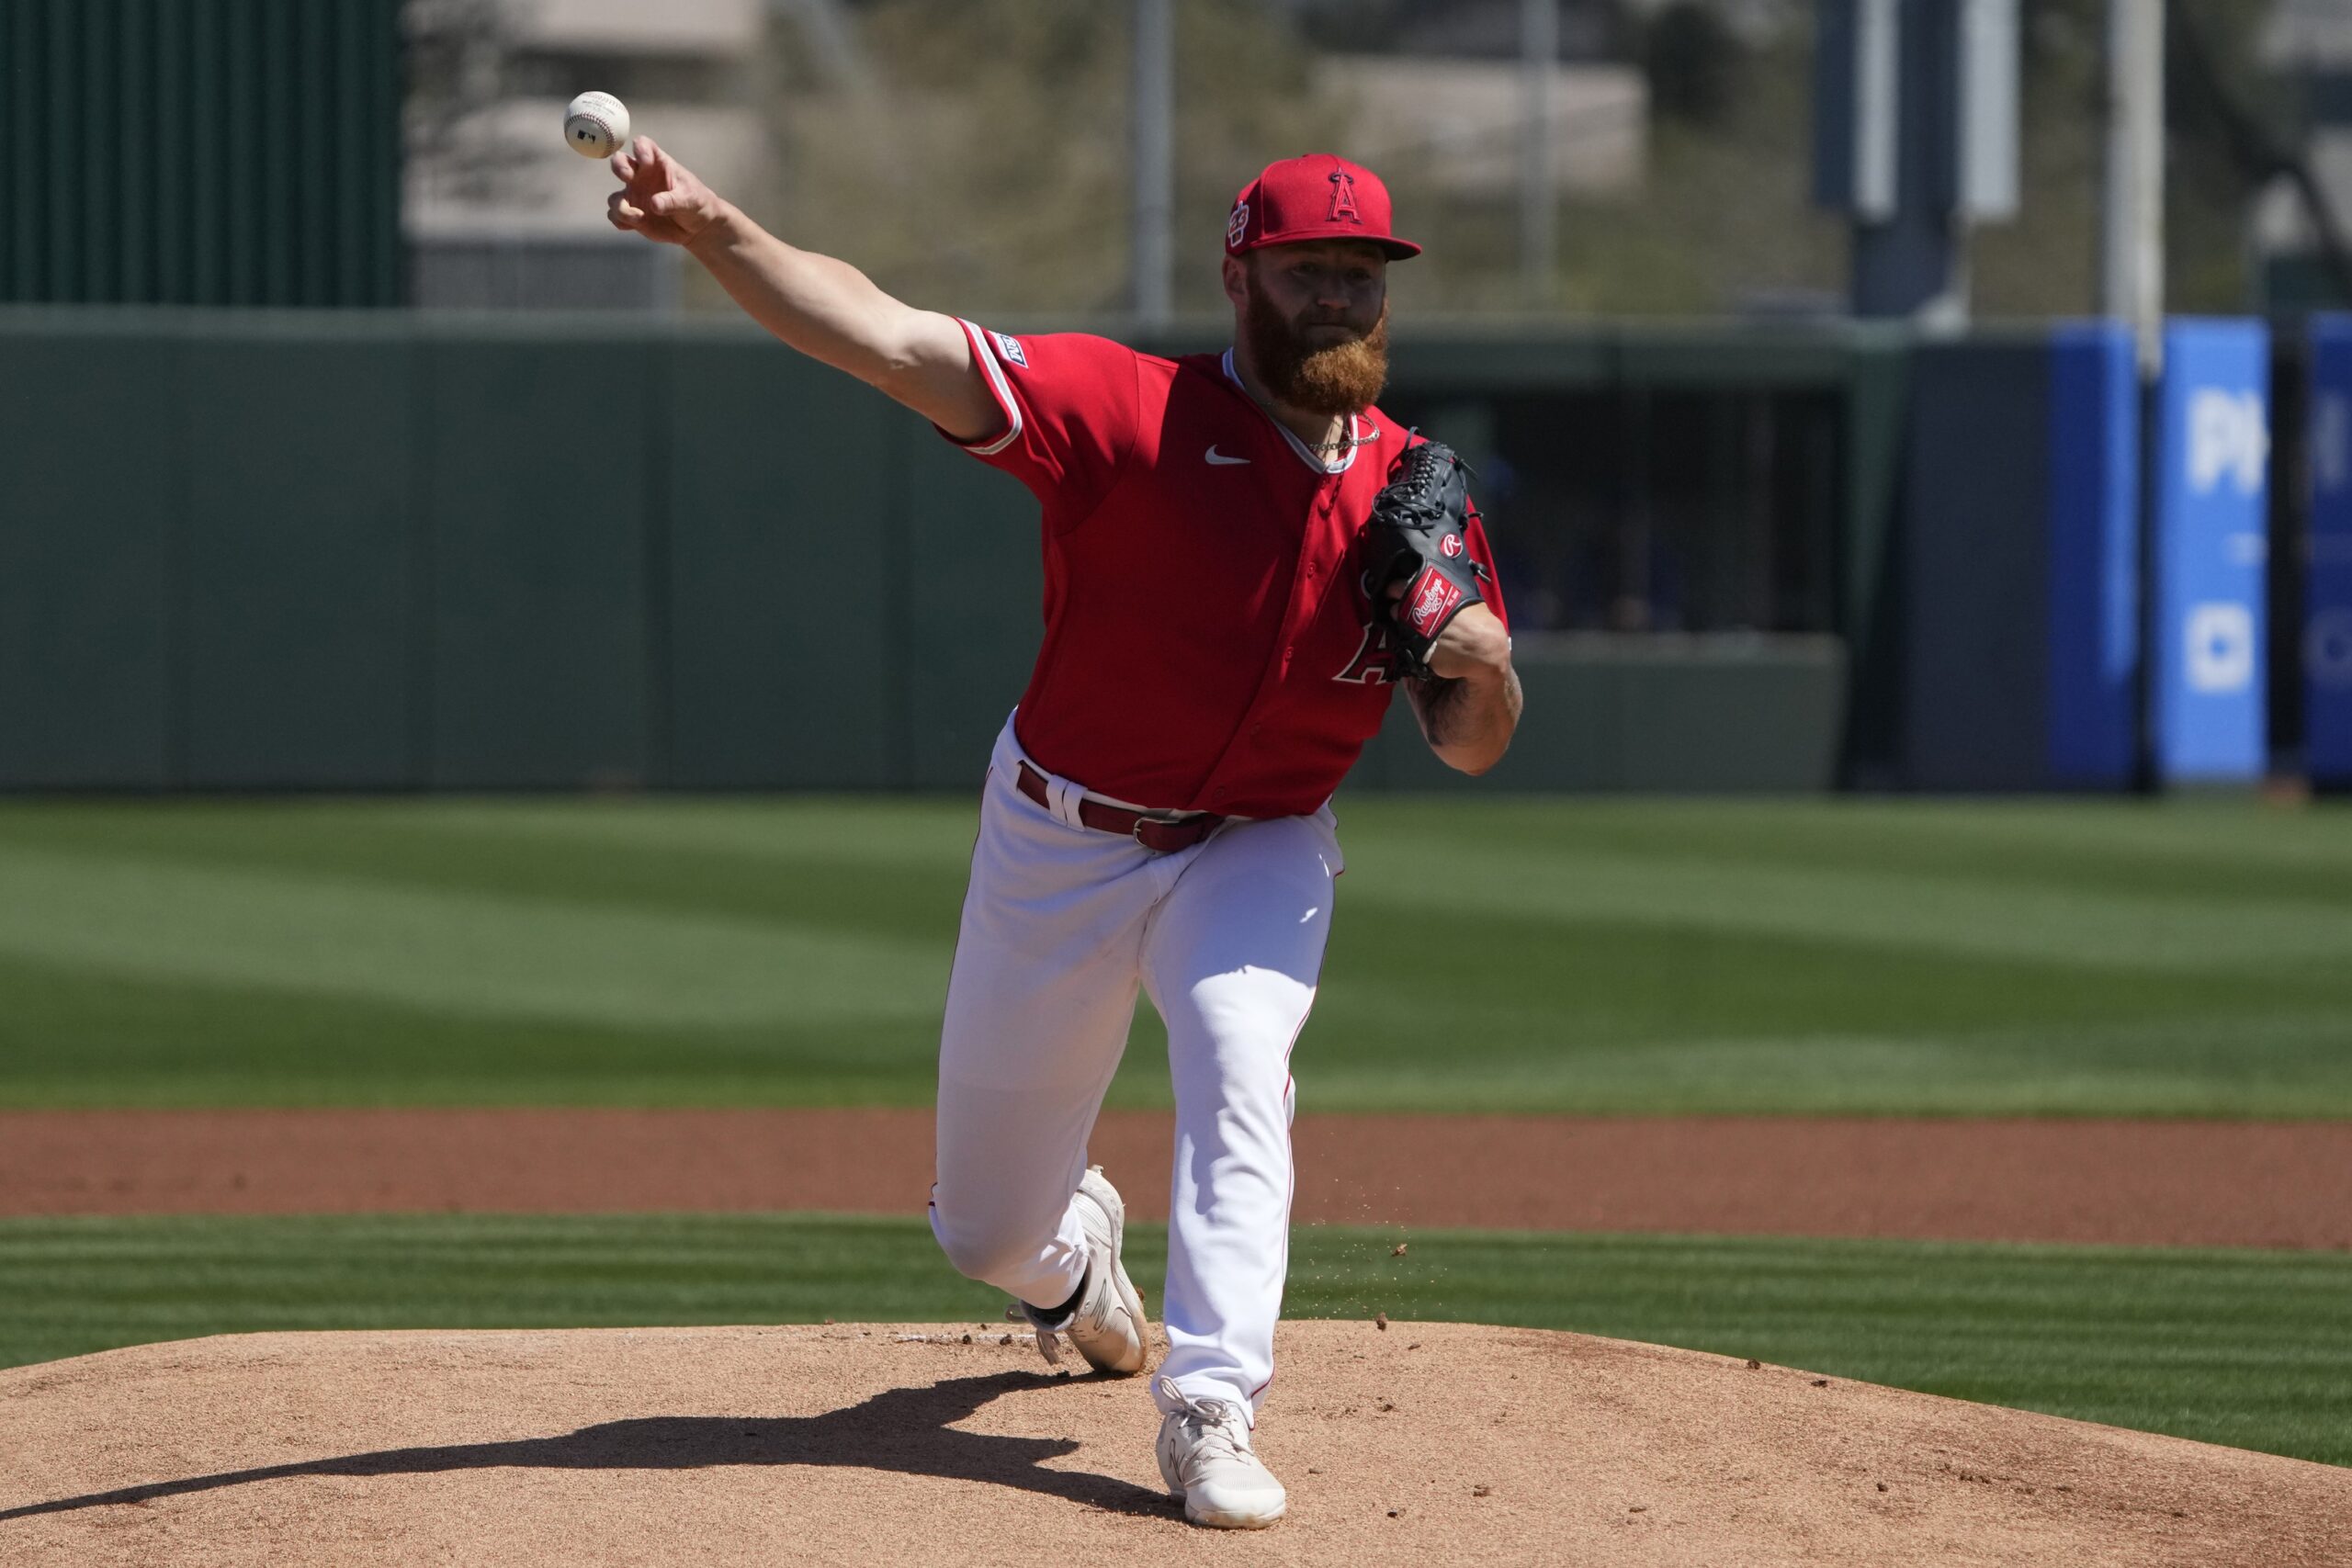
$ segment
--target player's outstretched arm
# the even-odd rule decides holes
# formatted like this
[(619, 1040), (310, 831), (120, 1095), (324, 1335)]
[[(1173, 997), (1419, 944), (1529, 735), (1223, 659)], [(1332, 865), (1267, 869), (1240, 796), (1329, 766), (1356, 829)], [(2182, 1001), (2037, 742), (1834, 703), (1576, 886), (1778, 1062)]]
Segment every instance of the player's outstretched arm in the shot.
[(847, 262), (791, 246), (769, 233), (711, 190), (649, 138), (639, 137), (609, 162), (624, 187), (608, 197), (608, 220), (617, 228), (687, 249), (751, 317), (791, 347), (865, 381), (962, 439), (978, 441), (1001, 428), (1003, 418), (975, 362), (962, 326), (947, 316), (910, 307), (886, 293)]
[(1408, 682), (1406, 691), (1429, 745), (1445, 763), (1467, 774), (1480, 774), (1491, 769), (1507, 751), (1520, 717), (1523, 701), (1520, 682), (1511, 665), (1510, 637), (1500, 620), (1482, 604), (1463, 608), (1445, 627), (1429, 653), (1432, 678)]

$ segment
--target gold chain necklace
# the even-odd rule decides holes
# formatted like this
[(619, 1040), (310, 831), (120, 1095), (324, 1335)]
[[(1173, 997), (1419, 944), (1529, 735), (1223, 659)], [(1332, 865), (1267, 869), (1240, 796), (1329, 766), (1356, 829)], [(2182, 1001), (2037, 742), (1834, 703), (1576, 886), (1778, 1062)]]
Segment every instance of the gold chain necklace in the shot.
[[(1380, 433), (1376, 425), (1370, 426), (1369, 434), (1359, 435), (1352, 433), (1361, 417), (1352, 415), (1348, 418), (1349, 433), (1332, 440), (1316, 443), (1299, 442), (1302, 446), (1314, 453), (1336, 455), (1378, 441)], [(1255, 397), (1254, 392), (1251, 397), (1267, 415), (1279, 425), (1283, 423), (1274, 405)]]

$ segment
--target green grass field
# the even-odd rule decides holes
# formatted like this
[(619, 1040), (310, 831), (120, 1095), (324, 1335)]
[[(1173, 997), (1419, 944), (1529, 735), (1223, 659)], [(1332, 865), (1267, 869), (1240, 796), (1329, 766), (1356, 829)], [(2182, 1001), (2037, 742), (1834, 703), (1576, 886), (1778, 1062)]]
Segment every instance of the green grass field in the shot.
[[(1304, 1227), (1296, 1235), (1288, 1312), (1298, 1316), (1437, 1318), (1566, 1328), (1759, 1359), (1827, 1373), (2341, 1463), (2352, 1463), (2352, 1372), (2343, 1307), (2352, 1293), (2352, 1257), (2332, 1254), (1467, 1233), (1414, 1235), (1408, 1258), (1391, 1256), (1394, 1231)], [(252, 1329), (599, 1325), (847, 1320), (996, 1322), (1005, 1298), (954, 1276), (920, 1223), (810, 1216), (377, 1217), (283, 1219), (88, 1219), (0, 1221), (0, 1364), (43, 1359), (124, 1344)], [(1130, 1233), (1130, 1258), (1149, 1299), (1158, 1300), (1165, 1235), (1140, 1224)]]
[[(2233, 804), (1368, 800), (1342, 805), (1346, 876), (1319, 1007), (1298, 1052), (1301, 1108), (2344, 1117), (2352, 1113), (2352, 811)], [(435, 800), (0, 804), (0, 1105), (927, 1103), (940, 1003), (972, 828), (972, 804), (913, 801)], [(2320, 1459), (2352, 1463), (2352, 1258), (2346, 1255), (1416, 1233), (1408, 1261), (1389, 1258), (1387, 1233), (1304, 1229), (1294, 1256), (1294, 1313), (1422, 1316), (1578, 1328)], [(919, 1225), (809, 1217), (0, 1220), (0, 1363), (239, 1328), (992, 1318), (1000, 1299), (953, 1277)], [(1165, 1103), (1159, 1031), (1146, 1010), (1114, 1101)], [(1160, 1236), (1139, 1229), (1136, 1257), (1156, 1289)]]
[[(2352, 811), (2232, 803), (1583, 802), (1368, 798), (1342, 804), (1346, 876), (1319, 1009), (1298, 1052), (1301, 1108), (2337, 1116), (2352, 1113)], [(9, 803), (0, 820), (0, 1104), (923, 1103), (972, 824), (971, 804), (888, 800), (436, 802)], [(1160, 1037), (1147, 1010), (1114, 1102), (1164, 1102)]]

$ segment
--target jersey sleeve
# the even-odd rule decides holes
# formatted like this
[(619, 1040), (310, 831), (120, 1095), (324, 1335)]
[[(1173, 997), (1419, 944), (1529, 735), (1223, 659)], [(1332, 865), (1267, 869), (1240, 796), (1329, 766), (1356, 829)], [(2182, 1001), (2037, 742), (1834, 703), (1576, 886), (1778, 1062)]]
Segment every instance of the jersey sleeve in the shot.
[(1470, 555), (1482, 570), (1481, 593), (1487, 605), (1509, 632), (1510, 620), (1505, 604), (1494, 553), (1475, 502), (1468, 506), (1464, 534)]
[(1093, 512), (1136, 442), (1139, 400), (1137, 355), (1134, 350), (1107, 339), (1085, 333), (1050, 333), (1018, 337), (962, 321), (977, 364), (1003, 419), (1001, 428), (978, 441), (956, 443), (976, 457), (1020, 479), (1044, 504), (1049, 527), (1073, 527)]

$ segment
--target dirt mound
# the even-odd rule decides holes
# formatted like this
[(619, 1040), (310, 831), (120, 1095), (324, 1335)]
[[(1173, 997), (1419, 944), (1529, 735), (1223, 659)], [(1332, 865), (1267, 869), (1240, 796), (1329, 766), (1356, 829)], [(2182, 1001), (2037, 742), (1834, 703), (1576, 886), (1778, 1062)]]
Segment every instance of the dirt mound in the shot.
[(0, 1560), (19, 1568), (62, 1563), (237, 1564), (956, 1562), (1272, 1562), (1888, 1563), (2319, 1563), (2352, 1526), (2352, 1472), (1634, 1344), (1565, 1334), (1448, 1325), (1295, 1323), (1283, 1327), (1283, 1374), (1261, 1427), (1261, 1448), (1292, 1491), (1292, 1517), (1261, 1537), (1212, 1537), (1188, 1528), (1160, 1493), (1149, 1449), (1156, 1420), (1141, 1383), (1047, 1376), (1028, 1340), (992, 1325), (254, 1335), (144, 1347), (0, 1372)]

